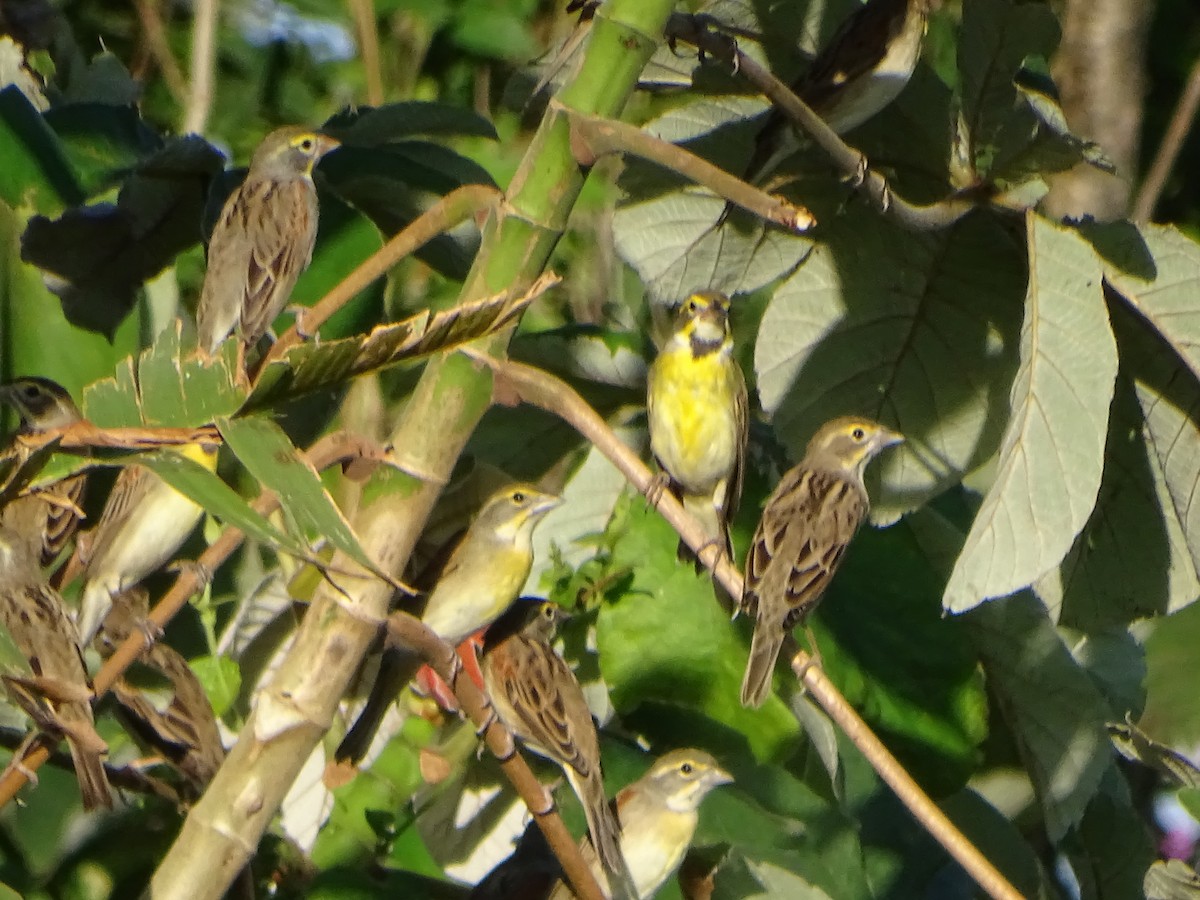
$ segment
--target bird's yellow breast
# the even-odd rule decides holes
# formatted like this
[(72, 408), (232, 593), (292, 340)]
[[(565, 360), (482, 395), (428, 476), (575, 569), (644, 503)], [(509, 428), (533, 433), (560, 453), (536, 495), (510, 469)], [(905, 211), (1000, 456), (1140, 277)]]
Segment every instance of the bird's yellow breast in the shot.
[(696, 358), (687, 346), (667, 349), (656, 359), (651, 379), (649, 412), (652, 449), (667, 471), (691, 493), (708, 493), (734, 466), (738, 449), (736, 398), (739, 389), (734, 368), (736, 364), (728, 355), (716, 352)]

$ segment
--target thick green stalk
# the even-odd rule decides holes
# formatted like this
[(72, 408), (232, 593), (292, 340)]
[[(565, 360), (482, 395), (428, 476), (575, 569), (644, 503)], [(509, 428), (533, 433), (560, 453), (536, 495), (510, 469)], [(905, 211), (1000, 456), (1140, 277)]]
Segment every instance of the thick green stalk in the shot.
[[(391, 590), (338, 554), (331, 571), (361, 573), (335, 576), (318, 589), (293, 645), (270, 684), (261, 691), (242, 734), (203, 799), (193, 809), (150, 885), (153, 898), (220, 898), (253, 853), (298, 772), (328, 728), (340, 700), (387, 614)], [(399, 578), (420, 530), (466, 441), (491, 401), (491, 371), (453, 352), (430, 361), (393, 437), (395, 467), (382, 467), (370, 477), (353, 522), (364, 547), (383, 568)], [(571, 154), (569, 124), (561, 109), (551, 105), (503, 201), (485, 226), (482, 247), (462, 291), (462, 299), (481, 297), (507, 286), (527, 286), (542, 272), (582, 187), (584, 175)], [(603, 116), (619, 116), (661, 34), (673, 0), (607, 0), (596, 17), (581, 69), (559, 98), (568, 107)], [(488, 350), (503, 352), (502, 339), (491, 339)]]

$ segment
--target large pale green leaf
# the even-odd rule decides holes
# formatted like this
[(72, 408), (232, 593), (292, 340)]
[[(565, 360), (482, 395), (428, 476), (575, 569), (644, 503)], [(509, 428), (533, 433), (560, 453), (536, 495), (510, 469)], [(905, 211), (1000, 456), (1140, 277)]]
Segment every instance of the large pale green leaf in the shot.
[(1055, 843), (1079, 822), (1107, 770), (1113, 765), (1106, 727), (1109, 708), (1088, 675), (1072, 657), (1051, 624), (1044, 608), (1028, 591), (976, 607), (968, 616), (969, 633), (982, 659), (989, 687), (1003, 711), (1038, 795), (1050, 840)]
[(1109, 413), (1117, 367), (1117, 353), (1101, 289), (1099, 263), (1091, 247), (1076, 234), (1030, 214), (1028, 221), (1030, 275), (1021, 345), (1021, 364), (1010, 394), (1011, 412), (1001, 447), (995, 480), (983, 501), (945, 592), (944, 603), (948, 610), (962, 611), (1029, 585), (1060, 562), (1091, 514), (1101, 481)]
[(1013, 78), (1027, 57), (1033, 53), (1048, 58), (1058, 42), (1059, 30), (1054, 14), (1048, 7), (1038, 4), (1017, 4), (1004, 0), (965, 0), (958, 48), (960, 129), (967, 143), (969, 162), (985, 177), (1003, 177), (1007, 166), (1026, 149), (1035, 137), (1038, 121), (1031, 109), (1020, 100)]
[(283, 431), (271, 419), (261, 416), (234, 419), (221, 417), (216, 422), (228, 446), (247, 469), (262, 485), (276, 493), (284, 510), (293, 518), (304, 534), (321, 535), (357, 562), (377, 574), (383, 574), (362, 548), (348, 521), (325, 489), (312, 465), (304, 460)]
[(84, 194), (66, 157), (63, 147), (37, 110), (15, 85), (0, 90), (0, 156), (5, 162), (0, 168), (0, 199), (10, 207), (36, 211), (41, 214), (54, 215), (67, 206), (82, 202)]
[(1143, 884), (1143, 889), (1146, 900), (1198, 900), (1200, 896), (1200, 877), (1195, 870), (1181, 860), (1172, 859), (1167, 861), (1157, 861), (1147, 870)]
[[(1107, 442), (1104, 472), (1095, 508), (1060, 567), (1039, 580), (1036, 590), (1062, 624), (1089, 631), (1124, 626), (1140, 618), (1175, 611), (1200, 596), (1200, 586), (1181, 524), (1177, 517), (1159, 457), (1143, 438), (1144, 421), (1133, 381), (1124, 374), (1117, 379)], [(1125, 341), (1121, 341), (1123, 372), (1136, 372), (1146, 364)]]
[(829, 243), (818, 246), (808, 261), (778, 288), (762, 319), (754, 354), (759, 399), (792, 458), (799, 458), (810, 437), (826, 420), (845, 413), (869, 414), (901, 429), (909, 442), (886, 455), (871, 471), (882, 471), (883, 492), (871, 489), (875, 517), (887, 521), (943, 490), (996, 453), (1007, 405), (1006, 393), (1016, 362), (1024, 263), (1022, 252), (1002, 223), (988, 214), (971, 215), (945, 231), (919, 234), (907, 231), (859, 207), (834, 220), (822, 233)]

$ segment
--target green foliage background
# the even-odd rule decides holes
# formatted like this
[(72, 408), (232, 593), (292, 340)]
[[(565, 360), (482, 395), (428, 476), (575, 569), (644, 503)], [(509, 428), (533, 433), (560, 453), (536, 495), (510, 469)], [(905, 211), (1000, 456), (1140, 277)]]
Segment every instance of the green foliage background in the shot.
[[(743, 552), (766, 494), (821, 421), (852, 410), (900, 427), (910, 441), (871, 472), (876, 525), (860, 534), (814, 625), (827, 674), (929, 793), (1026, 896), (1137, 897), (1155, 855), (1154, 792), (1197, 785), (1191, 770), (1166, 775), (1162, 747), (1115, 733), (1127, 721), (1183, 754), (1200, 739), (1196, 694), (1200, 524), (1192, 499), (1200, 470), (1200, 251), (1194, 138), (1160, 204), (1161, 225), (1056, 223), (1011, 209), (980, 208), (943, 230), (915, 233), (869, 207), (811, 146), (787, 162), (785, 194), (813, 209), (821, 225), (808, 236), (787, 235), (739, 212), (718, 229), (723, 200), (645, 162), (604, 160), (591, 172), (549, 264), (566, 281), (522, 315), (509, 352), (566, 378), (631, 442), (644, 443), (643, 376), (665, 307), (695, 289), (715, 287), (734, 295), (737, 348), (757, 403), (746, 496), (734, 536)], [(539, 108), (522, 108), (527, 62), (571, 31), (563, 9), (533, 2), (377, 0), (373, 12), (386, 105), (369, 109), (362, 54), (329, 59), (320, 42), (356, 40), (351, 4), (301, 0), (274, 41), (250, 44), (251, 4), (222, 7), (213, 112), (204, 138), (175, 133), (183, 111), (152, 59), (133, 7), (77, 0), (50, 17), (4, 18), (45, 80), (46, 108), (7, 86), (0, 104), (0, 375), (46, 374), (66, 385), (97, 424), (218, 425), (227, 445), (218, 480), (159, 459), (154, 468), (214, 514), (194, 550), (231, 522), (254, 537), (166, 636), (193, 661), (231, 733), (245, 721), (253, 691), (318, 580), (302, 563), (315, 537), (366, 563), (339, 474), (314, 478), (294, 450), (337, 426), (382, 439), (402, 414), (427, 344), (405, 343), (416, 326), (406, 322), (388, 336), (389, 366), (363, 375), (337, 360), (376, 324), (453, 306), (482, 242), (474, 224), (455, 229), (362, 294), (251, 398), (222, 364), (203, 374), (188, 357), (189, 322), (203, 274), (203, 238), (234, 181), (222, 155), (243, 164), (263, 134), (280, 123), (322, 123), (346, 145), (320, 167), (321, 229), (316, 255), (294, 298), (311, 304), (438, 197), (462, 183), (507, 185), (529, 148)], [(749, 624), (726, 621), (707, 580), (675, 562), (675, 534), (564, 424), (527, 407), (493, 406), (474, 432), (432, 525), (461, 516), (502, 472), (559, 486), (569, 502), (541, 527), (534, 587), (579, 611), (563, 642), (582, 679), (607, 686), (606, 775), (613, 790), (643, 772), (652, 755), (686, 744), (708, 748), (738, 779), (708, 800), (696, 844), (719, 851), (714, 898), (972, 896), (970, 885), (844, 738), (786, 683), (760, 712), (736, 703)], [(494, 764), (476, 759), (470, 725), (411, 714), (372, 765), (347, 786), (325, 790), (319, 760), (306, 770), (254, 862), (254, 879), (288, 897), (466, 896), (450, 878), (514, 800), (501, 792), (465, 827), (458, 805), (468, 789), (498, 783)], [(1033, 203), (1051, 176), (1096, 153), (1047, 125), (1046, 108), (1013, 80), (1054, 53), (1059, 27), (1049, 4), (961, 0), (934, 16), (923, 64), (898, 102), (848, 137), (909, 201), (929, 203), (978, 180)], [(141, 891), (179, 829), (179, 812), (155, 797), (132, 795), (120, 813), (83, 820), (70, 775), (51, 769), (0, 814), (0, 880), (22, 896), (127, 897)], [(738, 172), (766, 103), (730, 72), (661, 47), (623, 118)], [(787, 78), (853, 6), (719, 1), (707, 11), (770, 37), (746, 48)], [(1198, 15), (1185, 0), (1161, 0), (1150, 39), (1146, 146), (1154, 149), (1198, 47), (1176, 39)], [(187, 13), (162, 5), (170, 54), (190, 58)], [(268, 522), (247, 507), (261, 484), (284, 495), (285, 514)], [(110, 715), (100, 717), (116, 765), (138, 753)], [(445, 761), (450, 778), (427, 784), (429, 760)], [(462, 326), (483, 335), (495, 322), (480, 313)], [(582, 825), (572, 797), (559, 792), (570, 824)], [(1078, 894), (1054, 869), (1069, 860)]]

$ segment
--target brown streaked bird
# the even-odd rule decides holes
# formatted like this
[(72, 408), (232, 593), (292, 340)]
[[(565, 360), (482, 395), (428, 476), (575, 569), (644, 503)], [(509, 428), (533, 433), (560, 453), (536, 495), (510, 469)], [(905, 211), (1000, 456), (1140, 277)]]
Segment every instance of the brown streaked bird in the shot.
[[(648, 371), (647, 407), (651, 449), (671, 488), (688, 511), (702, 523), (708, 543), (715, 543), (732, 559), (729, 524), (740, 502), (748, 434), (748, 397), (744, 376), (733, 354), (733, 343), (729, 320), (730, 299), (718, 291), (701, 291), (693, 294), (678, 307), (673, 332)], [(680, 542), (680, 559), (696, 559), (688, 546)]]
[[(512, 604), (527, 580), (533, 564), (532, 533), (544, 516), (563, 502), (559, 497), (540, 491), (528, 483), (505, 486), (491, 495), (436, 573), (419, 581), (432, 584), (420, 620), (450, 645), (456, 645), (479, 629), (488, 626)], [(358, 763), (366, 754), (385, 713), (399, 692), (417, 671), (410, 654), (398, 649), (387, 649), (363, 710), (337, 749), (337, 760)]]
[(774, 668), (785, 634), (811, 615), (841, 563), (847, 548), (869, 510), (869, 500), (863, 481), (866, 465), (883, 450), (903, 441), (903, 436), (867, 418), (847, 415), (824, 424), (810, 441), (802, 461), (786, 473), (766, 503), (747, 556), (744, 588), (739, 610), (756, 617), (750, 653), (741, 691), (742, 705), (761, 706), (771, 687)]
[(42, 577), (35, 550), (23, 536), (7, 528), (0, 528), (0, 620), (15, 646), (28, 663), (30, 675), (5, 674), (2, 681), (11, 697), (33, 720), (42, 732), (68, 740), (85, 810), (112, 806), (112, 796), (101, 760), (108, 748), (95, 729), (91, 703), (93, 694), (72, 623), (57, 592)]
[(619, 824), (607, 802), (603, 780), (598, 737), (587, 703), (573, 672), (550, 645), (562, 614), (557, 604), (537, 598), (520, 598), (486, 631), (480, 667), (495, 715), (527, 748), (559, 765), (580, 801), (593, 840), (605, 870), (620, 883), (632, 889), (631, 878), (621, 853)]
[[(699, 819), (699, 807), (706, 796), (715, 788), (734, 781), (709, 753), (694, 749), (680, 749), (668, 753), (659, 758), (643, 776), (619, 792), (613, 804), (621, 824), (620, 846), (631, 873), (639, 900), (650, 900), (679, 867), (693, 839)], [(585, 839), (581, 851), (603, 889), (607, 887), (590, 841)], [(550, 895), (550, 900), (567, 900), (575, 895), (565, 882), (560, 882)]]
[(310, 263), (317, 235), (318, 199), (311, 172), (322, 156), (340, 145), (332, 138), (301, 127), (283, 127), (268, 134), (253, 155), (246, 178), (225, 202), (209, 242), (207, 270), (197, 310), (198, 344), (210, 356), (236, 328), (244, 348), (253, 348), (286, 306), (297, 280)]
[[(842, 23), (826, 46), (818, 53), (810, 66), (791, 87), (793, 91), (839, 135), (854, 129), (878, 113), (896, 99), (912, 77), (919, 59), (930, 11), (941, 0), (869, 0)], [(754, 149), (742, 180), (757, 182), (798, 147), (789, 118), (778, 109), (772, 109), (756, 136)]]
[[(122, 709), (122, 720), (135, 739), (158, 753), (186, 779), (187, 785), (182, 794), (187, 801), (199, 798), (226, 757), (214, 711), (203, 687), (182, 655), (166, 644), (156, 641), (143, 650), (135, 665), (149, 668), (165, 679), (170, 691), (170, 701), (159, 703), (124, 677), (112, 685), (111, 692)], [(150, 630), (148, 593), (140, 586), (113, 597), (113, 606), (95, 640), (96, 649), (106, 660), (130, 634)]]
[[(44, 567), (54, 561), (76, 532), (83, 514), (82, 507), (88, 477), (80, 472), (52, 484), (31, 490), (8, 503), (0, 512), (0, 527), (12, 529), (33, 541), (38, 547), (38, 563)], [(43, 377), (22, 377), (0, 387), (0, 403), (7, 403), (15, 408), (22, 422), (16, 436), (31, 435), (69, 426), (82, 421), (82, 415), (68, 392), (56, 382)]]

